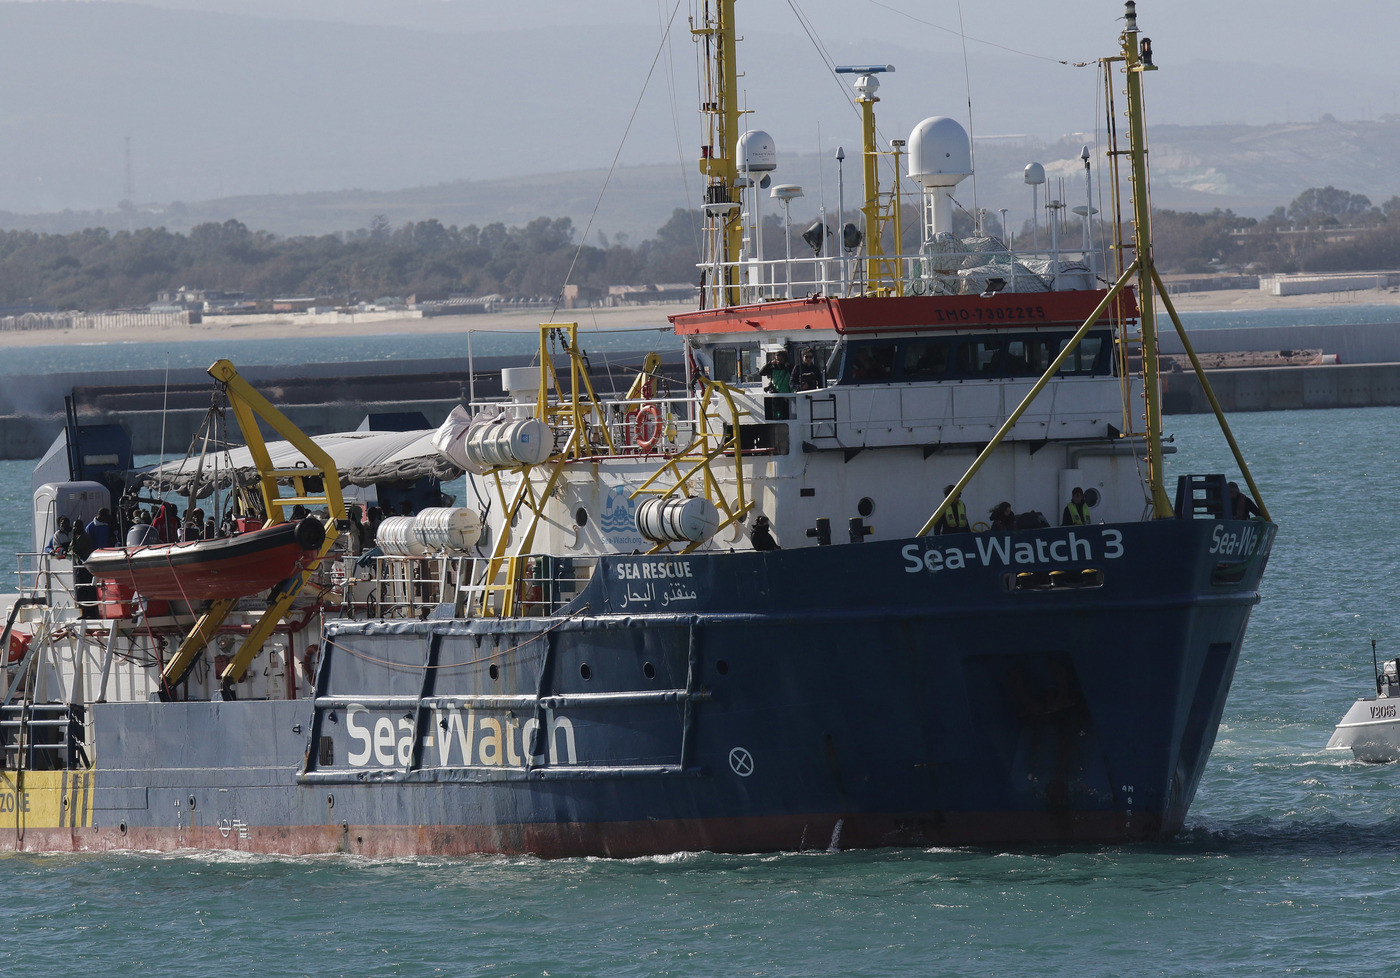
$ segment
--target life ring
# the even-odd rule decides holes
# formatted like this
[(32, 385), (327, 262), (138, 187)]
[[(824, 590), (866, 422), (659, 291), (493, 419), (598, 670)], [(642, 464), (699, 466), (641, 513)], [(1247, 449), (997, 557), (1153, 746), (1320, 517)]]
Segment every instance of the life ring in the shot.
[(7, 662), (13, 664), (23, 659), (32, 640), (32, 636), (23, 633), (12, 631), (10, 635)]
[(654, 448), (661, 436), (663, 429), (659, 410), (653, 405), (648, 404), (642, 406), (635, 414), (632, 422), (633, 440), (637, 447), (648, 451)]

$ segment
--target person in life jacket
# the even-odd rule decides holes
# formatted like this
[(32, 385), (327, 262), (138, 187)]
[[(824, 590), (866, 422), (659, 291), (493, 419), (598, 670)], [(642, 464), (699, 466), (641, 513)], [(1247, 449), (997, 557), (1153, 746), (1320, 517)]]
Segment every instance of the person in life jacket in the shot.
[(1087, 525), (1091, 522), (1089, 505), (1084, 501), (1084, 494), (1082, 488), (1076, 486), (1072, 491), (1071, 500), (1065, 507), (1062, 514), (1062, 526)]
[(949, 485), (944, 488), (945, 497), (951, 497), (948, 508), (936, 523), (934, 529), (935, 535), (963, 533), (971, 532), (967, 517), (965, 504), (961, 500), (959, 495), (951, 495), (955, 486)]

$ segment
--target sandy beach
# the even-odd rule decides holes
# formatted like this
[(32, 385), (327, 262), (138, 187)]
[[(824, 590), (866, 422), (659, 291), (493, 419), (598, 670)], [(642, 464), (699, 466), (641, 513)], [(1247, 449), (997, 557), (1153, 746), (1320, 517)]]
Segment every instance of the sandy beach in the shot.
[[(523, 310), (471, 315), (310, 324), (290, 315), (278, 321), (249, 323), (216, 317), (188, 327), (138, 327), (102, 330), (62, 329), (0, 332), (0, 349), (78, 343), (155, 343), (227, 339), (266, 339), (356, 336), (396, 334), (415, 335), (462, 334), (472, 331), (529, 332), (550, 317), (546, 309)], [(1364, 305), (1400, 306), (1400, 289), (1375, 289), (1277, 297), (1256, 289), (1178, 293), (1170, 298), (1177, 312), (1228, 311), (1315, 308)], [(690, 304), (657, 304), (558, 311), (551, 318), (557, 322), (577, 322), (583, 332), (634, 329), (658, 329), (668, 327), (667, 316), (694, 310)], [(1164, 309), (1159, 297), (1158, 310)]]

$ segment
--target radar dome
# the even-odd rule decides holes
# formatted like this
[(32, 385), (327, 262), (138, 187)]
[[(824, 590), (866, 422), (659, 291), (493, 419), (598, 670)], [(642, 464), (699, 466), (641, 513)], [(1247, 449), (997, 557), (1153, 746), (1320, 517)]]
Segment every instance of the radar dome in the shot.
[(738, 155), (739, 169), (751, 172), (762, 172), (775, 170), (777, 166), (776, 147), (773, 139), (767, 132), (760, 130), (748, 130), (739, 138)]
[(908, 141), (908, 176), (926, 188), (953, 187), (972, 172), (970, 142), (965, 129), (954, 119), (947, 117), (931, 117), (920, 122), (913, 130)]

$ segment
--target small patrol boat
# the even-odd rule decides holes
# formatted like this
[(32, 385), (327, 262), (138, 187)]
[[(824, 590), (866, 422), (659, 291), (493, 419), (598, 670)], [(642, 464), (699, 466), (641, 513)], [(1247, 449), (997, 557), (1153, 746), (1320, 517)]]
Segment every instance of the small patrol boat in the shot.
[(1380, 662), (1376, 655), (1376, 642), (1372, 640), (1373, 664), (1375, 668), (1375, 695), (1358, 698), (1337, 725), (1327, 744), (1327, 750), (1351, 750), (1356, 759), (1368, 763), (1389, 763), (1400, 759), (1400, 659), (1390, 659)]

